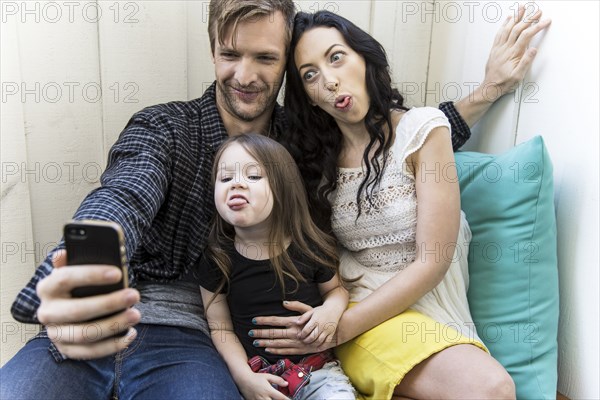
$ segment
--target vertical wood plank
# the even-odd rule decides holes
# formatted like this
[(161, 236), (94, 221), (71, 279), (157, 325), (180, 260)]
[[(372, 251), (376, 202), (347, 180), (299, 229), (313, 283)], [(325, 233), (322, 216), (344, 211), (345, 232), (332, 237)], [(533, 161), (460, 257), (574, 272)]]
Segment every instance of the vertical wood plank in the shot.
[(196, 0), (192, 1), (187, 1), (187, 24), (188, 28), (187, 37), (188, 46), (187, 50), (188, 86), (188, 99), (194, 99), (200, 97), (215, 79), (214, 65), (212, 61), (212, 57), (208, 33), (209, 1), (205, 0)]
[(600, 327), (599, 264), (598, 248), (599, 238), (599, 151), (600, 147), (598, 111), (600, 107), (599, 55), (600, 35), (598, 20), (600, 9), (598, 2), (579, 1), (573, 2), (542, 1), (536, 3), (553, 22), (544, 37), (537, 38), (533, 44), (539, 50), (532, 69), (525, 79), (517, 132), (517, 142), (523, 142), (536, 135), (543, 136), (554, 166), (556, 211), (557, 217), (560, 297), (559, 348), (559, 392), (573, 399), (600, 398), (598, 379), (600, 373), (599, 346)]
[(36, 326), (21, 324), (15, 321), (10, 314), (10, 307), (19, 290), (24, 286), (33, 273), (35, 266), (34, 256), (35, 251), (32, 228), (29, 187), (23, 172), (27, 162), (22, 100), (20, 91), (21, 83), (18, 41), (18, 27), (16, 19), (8, 19), (0, 25), (0, 66), (2, 73), (2, 100), (0, 104), (0, 130), (2, 134), (0, 138), (1, 177), (0, 188), (0, 240), (1, 244), (0, 281), (0, 317), (2, 346), (0, 356), (0, 365), (4, 365), (37, 330)]
[(297, 11), (302, 11), (312, 13), (322, 10), (326, 10), (343, 16), (351, 21), (365, 31), (369, 32), (371, 15), (371, 0), (343, 0), (339, 1), (323, 0), (318, 1), (310, 0), (303, 0), (299, 1), (295, 1)]
[(146, 106), (177, 100), (188, 100), (187, 77), (187, 7), (185, 1), (128, 1), (126, 2), (102, 2), (106, 16), (99, 21), (99, 44), (103, 98), (103, 157), (107, 154), (108, 150), (133, 114)]
[(392, 72), (394, 85), (398, 88), (405, 98), (407, 106), (423, 106), (425, 102), (425, 96), (431, 37), (432, 19), (424, 18), (421, 8), (425, 7), (426, 2), (417, 3), (413, 1), (391, 1), (379, 0), (374, 2), (374, 11), (372, 19), (373, 35), (386, 49)]
[[(434, 20), (426, 98), (426, 105), (435, 106), (441, 101), (456, 101), (467, 96), (476, 87), (481, 85), (484, 77), (484, 69), (495, 35), (505, 18), (513, 12), (516, 3), (487, 1), (479, 2), (458, 2), (436, 1), (434, 7), (423, 11), (426, 17)], [(465, 148), (485, 152), (500, 152), (513, 148), (518, 114), (518, 104), (513, 96), (505, 96), (494, 104), (490, 110), (472, 130), (474, 135)]]
[(69, 9), (63, 2), (37, 2), (17, 3), (22, 11), (26, 8), (30, 12), (19, 15), (19, 52), (21, 69), (23, 110), (27, 152), (26, 177), (30, 190), (34, 243), (39, 250), (35, 255), (36, 265), (60, 238), (62, 224), (70, 218), (80, 201), (98, 182), (102, 148), (101, 125), (101, 90), (98, 63), (97, 23), (101, 15), (97, 4), (93, 2), (79, 3), (70, 3)]

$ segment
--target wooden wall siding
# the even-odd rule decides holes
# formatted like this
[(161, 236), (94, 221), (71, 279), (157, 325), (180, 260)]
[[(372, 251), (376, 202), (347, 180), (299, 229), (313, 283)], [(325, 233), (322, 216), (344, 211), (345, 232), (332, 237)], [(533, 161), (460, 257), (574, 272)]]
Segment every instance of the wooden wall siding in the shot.
[[(506, 18), (514, 13), (516, 2), (446, 2), (437, 2), (435, 13), (428, 17), (436, 19), (433, 29), (426, 104), (432, 106), (442, 101), (454, 101), (468, 95), (472, 88), (482, 84), (485, 64), (496, 33)], [(506, 151), (514, 146), (519, 103), (514, 96), (506, 96), (495, 104), (493, 108), (475, 128), (473, 138), (465, 148), (492, 153)]]
[(394, 83), (405, 97), (407, 106), (425, 106), (425, 98), (430, 50), (433, 19), (426, 16), (423, 11), (433, 6), (433, 2), (395, 1), (376, 1), (374, 5), (374, 11), (372, 15), (372, 34), (382, 43), (388, 54)]
[(187, 4), (182, 1), (146, 1), (126, 3), (121, 8), (121, 14), (118, 22), (111, 18), (100, 19), (99, 30), (99, 43), (103, 88), (107, 94), (104, 98), (103, 106), (104, 144), (107, 150), (112, 145), (133, 113), (148, 105), (188, 99), (187, 78)]
[[(600, 14), (600, 3), (586, 1), (566, 2), (544, 1), (539, 5), (553, 17), (552, 27), (540, 43), (538, 58), (524, 84), (531, 90), (523, 96), (518, 122), (517, 143), (525, 141), (535, 135), (543, 135), (553, 161), (556, 192), (555, 201), (557, 216), (559, 252), (558, 251), (561, 316), (559, 328), (559, 392), (573, 399), (600, 399), (598, 376), (600, 369), (600, 343), (599, 252), (599, 184), (600, 180), (599, 141), (600, 125), (598, 115), (600, 104), (599, 60), (600, 36), (598, 18)], [(580, 37), (574, 38), (572, 33), (575, 26), (582, 27)]]
[[(35, 93), (26, 95), (23, 104), (23, 110), (26, 134), (27, 163), (28, 169), (36, 171), (34, 175), (28, 175), (34, 243), (46, 248), (60, 237), (61, 226), (72, 214), (81, 198), (98, 184), (99, 172), (103, 167), (102, 106), (101, 80), (99, 67), (97, 24), (74, 14), (73, 20), (65, 18), (53, 23), (48, 14), (43, 13), (44, 8), (40, 5), (41, 17), (39, 22), (28, 20), (18, 26), (19, 57), (23, 86)], [(43, 258), (44, 254), (37, 254), (38, 259)]]
[(192, 99), (200, 97), (208, 86), (214, 81), (215, 76), (207, 29), (208, 23), (208, 1), (186, 1), (187, 9), (187, 63), (188, 77), (187, 81), (188, 93), (188, 98)]
[(22, 325), (13, 320), (8, 311), (15, 294), (33, 273), (35, 265), (34, 253), (35, 249), (32, 229), (29, 185), (22, 173), (23, 167), (27, 165), (27, 155), (25, 137), (25, 126), (20, 91), (21, 78), (18, 47), (18, 25), (14, 22), (8, 22), (1, 25), (0, 46), (0, 66), (2, 73), (2, 100), (0, 104), (0, 113), (2, 117), (0, 121), (0, 152), (2, 175), (0, 186), (0, 240), (1, 244), (0, 283), (0, 301), (2, 308), (0, 319), (2, 330), (2, 351), (0, 355), (0, 364), (4, 364), (26, 341), (36, 333), (37, 327)]

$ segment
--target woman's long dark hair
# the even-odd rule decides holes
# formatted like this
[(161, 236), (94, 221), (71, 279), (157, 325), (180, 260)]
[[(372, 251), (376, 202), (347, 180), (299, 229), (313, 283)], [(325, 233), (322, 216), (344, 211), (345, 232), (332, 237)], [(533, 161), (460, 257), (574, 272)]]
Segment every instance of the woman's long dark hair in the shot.
[[(370, 137), (370, 141), (363, 155), (363, 162), (366, 167), (366, 173), (357, 194), (358, 217), (361, 213), (360, 195), (365, 191), (368, 201), (372, 201), (372, 191), (379, 182), (387, 161), (387, 154), (392, 142), (392, 132), (391, 109), (405, 109), (403, 96), (392, 85), (388, 61), (384, 48), (370, 35), (345, 18), (327, 11), (320, 11), (313, 14), (300, 12), (296, 15), (286, 73), (285, 99), (284, 103), (290, 129), (283, 133), (281, 142), (286, 146), (298, 164), (308, 192), (312, 215), (319, 227), (327, 232), (331, 232), (331, 207), (327, 197), (336, 187), (337, 164), (342, 147), (343, 136), (333, 117), (318, 107), (311, 106), (295, 61), (294, 53), (299, 41), (305, 32), (318, 27), (336, 28), (350, 47), (364, 58), (366, 65), (366, 82), (367, 92), (370, 98), (370, 106), (365, 118), (365, 124)], [(371, 160), (369, 155), (374, 146), (376, 150)], [(385, 134), (384, 126), (390, 134)]]

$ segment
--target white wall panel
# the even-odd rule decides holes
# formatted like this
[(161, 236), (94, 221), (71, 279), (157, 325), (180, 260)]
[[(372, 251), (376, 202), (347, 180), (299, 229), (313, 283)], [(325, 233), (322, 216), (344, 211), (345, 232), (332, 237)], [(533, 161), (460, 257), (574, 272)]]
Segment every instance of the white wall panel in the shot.
[(195, 0), (193, 1), (186, 1), (187, 9), (187, 22), (188, 30), (187, 35), (188, 55), (187, 59), (188, 65), (188, 99), (194, 99), (200, 97), (206, 89), (215, 80), (214, 66), (212, 59), (208, 34), (208, 1), (203, 1)]
[(372, 31), (374, 36), (385, 48), (390, 62), (393, 82), (404, 96), (408, 106), (423, 106), (425, 102), (425, 97), (433, 18), (429, 18), (421, 12), (426, 8), (427, 2), (401, 1), (375, 1), (372, 17)]
[(34, 244), (41, 250), (35, 256), (39, 262), (60, 238), (62, 224), (69, 219), (84, 195), (97, 185), (103, 150), (102, 137), (101, 104), (102, 100), (97, 35), (97, 23), (101, 13), (95, 3), (89, 2), (69, 10), (63, 3), (41, 2), (17, 3), (29, 12), (21, 14), (18, 29), (19, 59), (21, 74), (23, 112), (27, 151), (26, 178), (30, 189)]
[(187, 67), (187, 36), (187, 6), (185, 1), (130, 1), (117, 3), (105, 2), (108, 7), (107, 18), (101, 18), (99, 25), (99, 42), (103, 96), (104, 155), (106, 153), (133, 114), (146, 106), (177, 100), (188, 100)]
[[(515, 12), (515, 2), (496, 2), (492, 1), (476, 2), (465, 1), (461, 2), (439, 1), (435, 8), (423, 11), (426, 18), (434, 19), (427, 88), (426, 105), (435, 106), (441, 101), (456, 101), (468, 95), (473, 88), (481, 85), (484, 77), (484, 68), (496, 33), (506, 18)], [(514, 145), (518, 111), (518, 104), (513, 96), (507, 95), (494, 104), (486, 115), (473, 129), (473, 137), (464, 148), (486, 152), (501, 152), (509, 149)]]
[(535, 135), (543, 135), (553, 162), (556, 191), (555, 202), (557, 215), (561, 313), (559, 329), (559, 391), (573, 399), (600, 399), (598, 382), (600, 357), (599, 342), (600, 337), (599, 260), (598, 254), (599, 232), (599, 156), (600, 150), (599, 137), (600, 129), (598, 115), (600, 109), (599, 92), (599, 63), (600, 35), (598, 19), (600, 14), (599, 2), (585, 1), (545, 1), (538, 4), (552, 20), (552, 25), (543, 39), (535, 42), (539, 50), (534, 66), (526, 78), (524, 85), (532, 90), (523, 96), (518, 123), (517, 142), (523, 142)]
[(0, 231), (1, 253), (0, 272), (0, 309), (1, 341), (0, 366), (9, 360), (20, 348), (23, 344), (37, 332), (37, 327), (20, 324), (13, 320), (10, 314), (10, 307), (17, 293), (33, 274), (36, 262), (32, 228), (29, 186), (23, 174), (23, 168), (27, 163), (24, 120), (20, 89), (21, 78), (18, 51), (18, 26), (15, 20), (1, 24), (0, 47), (0, 57), (2, 76), (2, 99), (0, 105), (0, 129), (1, 133), (0, 140), (1, 177), (0, 188)]
[(364, 30), (368, 32), (370, 31), (371, 18), (371, 8), (374, 1), (370, 0), (339, 0), (335, 1), (323, 0), (319, 1), (309, 0), (301, 0), (299, 1), (295, 1), (297, 11), (302, 11), (312, 13), (322, 10), (330, 11), (339, 14), (348, 19)]

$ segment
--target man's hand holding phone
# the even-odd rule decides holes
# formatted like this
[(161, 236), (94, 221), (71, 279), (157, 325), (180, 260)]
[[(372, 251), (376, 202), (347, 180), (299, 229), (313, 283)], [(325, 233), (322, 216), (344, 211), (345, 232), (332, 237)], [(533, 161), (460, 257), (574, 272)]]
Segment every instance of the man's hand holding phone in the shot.
[[(137, 333), (133, 327), (141, 318), (139, 311), (129, 307), (139, 302), (140, 296), (137, 290), (126, 287), (126, 270), (114, 262), (104, 265), (98, 262), (82, 264), (74, 264), (72, 255), (67, 268), (67, 252), (63, 250), (54, 254), (53, 261), (54, 269), (50, 275), (39, 282), (36, 290), (41, 302), (37, 314), (38, 320), (47, 327), (48, 336), (62, 354), (73, 359), (94, 359), (113, 354), (126, 348), (135, 338)], [(71, 246), (71, 252), (80, 252)], [(101, 290), (94, 290), (103, 287), (111, 291)], [(125, 336), (118, 336), (123, 331), (127, 332)]]

